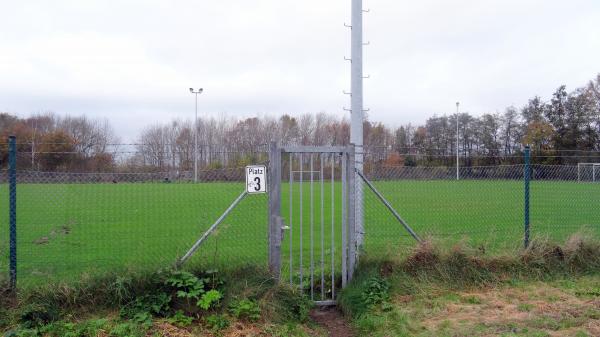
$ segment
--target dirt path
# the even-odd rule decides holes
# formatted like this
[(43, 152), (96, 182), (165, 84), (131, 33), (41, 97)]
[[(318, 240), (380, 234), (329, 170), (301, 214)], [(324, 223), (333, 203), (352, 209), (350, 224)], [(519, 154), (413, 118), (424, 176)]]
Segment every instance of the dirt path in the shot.
[(323, 308), (318, 308), (311, 311), (310, 316), (314, 322), (315, 322), (325, 329), (330, 337), (353, 337), (355, 336), (348, 322), (338, 310), (334, 307), (325, 307)]

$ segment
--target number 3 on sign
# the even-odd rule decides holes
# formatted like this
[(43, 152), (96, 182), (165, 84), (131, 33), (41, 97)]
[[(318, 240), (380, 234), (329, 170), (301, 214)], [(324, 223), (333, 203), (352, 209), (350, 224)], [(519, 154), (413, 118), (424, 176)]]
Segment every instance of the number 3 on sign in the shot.
[(267, 192), (266, 167), (267, 166), (256, 165), (252, 166), (246, 166), (246, 177), (247, 193), (252, 194), (263, 193)]

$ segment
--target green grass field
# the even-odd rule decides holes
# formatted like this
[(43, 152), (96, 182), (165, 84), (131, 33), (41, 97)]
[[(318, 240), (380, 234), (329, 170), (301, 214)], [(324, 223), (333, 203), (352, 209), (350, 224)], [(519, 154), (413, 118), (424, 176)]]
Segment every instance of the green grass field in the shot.
[[(243, 183), (125, 183), (121, 184), (18, 184), (18, 271), (21, 284), (35, 283), (51, 278), (70, 279), (79, 277), (83, 272), (93, 272), (132, 267), (145, 268), (168, 265), (182, 255), (243, 190)], [(514, 249), (523, 243), (523, 187), (520, 181), (380, 181), (374, 183), (420, 236), (430, 235), (446, 242), (454, 242), (467, 239), (493, 249)], [(562, 239), (584, 227), (600, 234), (600, 184), (567, 182), (533, 182), (531, 189), (531, 225), (533, 237), (548, 236), (554, 239)], [(226, 267), (243, 263), (267, 263), (267, 195), (253, 195), (247, 197), (197, 253), (193, 262)], [(317, 270), (321, 260), (321, 240), (326, 263), (331, 263), (332, 219), (331, 183), (324, 183), (323, 205), (323, 235), (321, 235), (321, 202), (320, 185), (314, 184), (313, 229), (311, 237), (310, 183), (303, 183), (302, 242), (300, 238), (300, 196), (293, 192), (292, 230), (285, 232), (282, 257), (284, 273), (288, 267), (290, 247), (290, 233), (294, 270), (298, 270), (302, 243), (303, 267), (309, 267), (311, 241), (314, 247), (314, 259)], [(369, 191), (365, 191), (365, 250), (371, 254), (406, 251), (414, 242)], [(0, 271), (8, 270), (8, 189), (5, 184), (0, 187), (0, 212), (4, 229), (0, 235)], [(334, 201), (334, 221), (335, 262), (339, 260), (341, 229), (341, 205), (339, 198)], [(289, 225), (289, 185), (283, 185), (282, 214)], [(300, 186), (296, 183), (292, 188), (297, 192)], [(337, 195), (342, 186), (335, 184)]]

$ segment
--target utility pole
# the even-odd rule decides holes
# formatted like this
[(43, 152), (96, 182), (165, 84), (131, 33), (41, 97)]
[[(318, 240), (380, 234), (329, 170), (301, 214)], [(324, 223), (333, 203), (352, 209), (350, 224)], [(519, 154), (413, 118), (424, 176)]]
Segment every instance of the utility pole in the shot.
[(460, 180), (459, 165), (459, 108), (460, 102), (456, 102), (456, 181)]
[(194, 182), (198, 182), (198, 95), (203, 92), (203, 88), (199, 88), (198, 90), (194, 90), (193, 88), (189, 88), (190, 92), (195, 95), (195, 108), (194, 131)]
[[(363, 146), (363, 123), (364, 119), (363, 98), (363, 15), (362, 0), (352, 0), (351, 40), (351, 142), (356, 146), (355, 165), (356, 169), (362, 172), (363, 168), (364, 149)], [(355, 188), (356, 217), (355, 215), (356, 227), (356, 237), (358, 246), (362, 245), (364, 232), (363, 192), (362, 188)], [(357, 175), (354, 180), (357, 182), (361, 181)]]

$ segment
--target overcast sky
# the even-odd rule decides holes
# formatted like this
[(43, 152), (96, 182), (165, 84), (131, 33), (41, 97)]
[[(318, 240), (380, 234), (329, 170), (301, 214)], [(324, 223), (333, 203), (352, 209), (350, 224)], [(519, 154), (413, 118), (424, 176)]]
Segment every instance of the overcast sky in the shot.
[[(198, 0), (194, 1), (172, 0), (86, 0), (20, 1), (0, 0), (0, 110), (24, 116), (41, 111), (53, 111), (59, 114), (84, 115), (109, 119), (124, 140), (133, 140), (144, 126), (177, 118), (193, 118), (194, 101), (188, 87), (204, 87), (198, 107), (201, 115), (238, 117), (325, 112), (345, 114), (342, 108), (349, 105), (349, 98), (342, 93), (350, 87), (349, 65), (343, 58), (350, 55), (350, 35), (343, 22), (350, 23), (350, 0)], [(461, 101), (463, 109), (476, 114), (499, 111), (512, 104), (520, 106), (536, 94), (545, 98), (562, 83), (570, 89), (583, 85), (600, 71), (600, 0), (418, 0), (365, 0), (365, 40), (372, 42), (365, 50), (365, 74), (372, 75), (365, 83), (365, 107), (370, 108), (369, 118), (395, 126), (409, 122), (420, 123), (433, 114), (454, 113), (455, 101)]]

